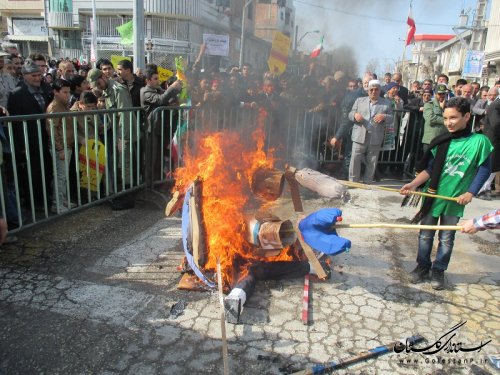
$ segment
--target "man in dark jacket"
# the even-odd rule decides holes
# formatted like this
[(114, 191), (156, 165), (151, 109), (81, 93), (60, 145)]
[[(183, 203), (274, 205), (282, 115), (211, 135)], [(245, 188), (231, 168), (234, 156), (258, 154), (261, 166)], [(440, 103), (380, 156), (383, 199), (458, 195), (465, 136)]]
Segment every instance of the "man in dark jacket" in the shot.
[[(45, 119), (27, 121), (27, 138), (24, 139), (23, 123), (13, 123), (15, 154), (21, 192), (27, 203), (30, 201), (30, 191), (33, 192), (34, 203), (36, 208), (43, 208), (45, 203), (42, 186), (45, 186), (46, 199), (50, 198), (50, 189), (52, 178), (51, 157), (49, 153), (48, 138), (45, 128)], [(39, 66), (28, 58), (22, 67), (23, 81), (12, 92), (8, 100), (8, 110), (11, 116), (21, 115), (44, 114), (49, 103), (49, 98), (45, 91), (41, 89), (42, 74)], [(29, 185), (27, 158), (29, 152), (32, 183)], [(41, 152), (43, 156), (43, 163), (40, 157)]]
[[(480, 190), (478, 197), (487, 200), (491, 200), (491, 183), (500, 170), (500, 100), (498, 97), (488, 107), (484, 120), (483, 134), (486, 135), (493, 145), (494, 149), (491, 155), (491, 175)], [(500, 187), (497, 183), (495, 187), (496, 194), (500, 194)]]
[(161, 157), (163, 156), (161, 150), (161, 137), (163, 128), (163, 135), (164, 145), (169, 144), (170, 139), (170, 129), (165, 126), (170, 120), (170, 111), (161, 112), (154, 109), (169, 105), (171, 100), (174, 99), (182, 87), (182, 81), (177, 80), (165, 90), (161, 89), (158, 72), (154, 69), (147, 69), (145, 73), (146, 86), (140, 89), (140, 99), (141, 105), (145, 110), (148, 121), (147, 132), (151, 147), (147, 147), (146, 160), (146, 180), (149, 184), (162, 178), (161, 163)]

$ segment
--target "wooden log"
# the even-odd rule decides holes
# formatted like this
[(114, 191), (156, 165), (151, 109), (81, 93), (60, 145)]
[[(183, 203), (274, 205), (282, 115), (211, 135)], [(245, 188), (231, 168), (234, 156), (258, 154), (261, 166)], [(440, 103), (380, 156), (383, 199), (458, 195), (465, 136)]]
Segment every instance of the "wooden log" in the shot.
[(182, 207), (182, 202), (183, 195), (181, 195), (179, 191), (175, 191), (171, 199), (167, 205), (165, 210), (165, 214), (167, 217), (172, 215)]
[(310, 190), (315, 192), (324, 197), (333, 198), (343, 198), (347, 191), (344, 185), (342, 184), (336, 179), (327, 175), (314, 170), (307, 168), (305, 168), (300, 170), (295, 173), (295, 178), (300, 185)]
[(281, 195), (283, 191), (284, 185), (284, 175), (281, 171), (273, 169), (257, 169), (252, 177), (252, 190), (254, 194), (268, 201), (273, 201), (278, 199)]

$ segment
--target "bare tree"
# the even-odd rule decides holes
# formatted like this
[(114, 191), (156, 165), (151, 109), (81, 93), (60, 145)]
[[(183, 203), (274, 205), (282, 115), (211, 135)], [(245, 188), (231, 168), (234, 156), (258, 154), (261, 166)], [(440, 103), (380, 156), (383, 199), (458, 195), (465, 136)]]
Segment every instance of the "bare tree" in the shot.
[(368, 72), (377, 73), (379, 69), (379, 59), (377, 58), (373, 58), (369, 60), (366, 66), (366, 72)]

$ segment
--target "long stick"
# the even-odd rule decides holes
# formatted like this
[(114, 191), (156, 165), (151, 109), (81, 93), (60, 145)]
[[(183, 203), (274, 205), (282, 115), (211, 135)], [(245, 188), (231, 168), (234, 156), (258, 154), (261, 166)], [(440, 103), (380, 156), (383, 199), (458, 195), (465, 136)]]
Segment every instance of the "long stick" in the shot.
[[(330, 227), (330, 229), (334, 229), (345, 228), (345, 229), (352, 228), (382, 228), (403, 229), (426, 230), (462, 230), (463, 227), (458, 225), (457, 226), (445, 225), (433, 225), (411, 224), (400, 224), (378, 223), (362, 223), (358, 224), (336, 224)], [(282, 230), (283, 233), (289, 232), (293, 232), (293, 230)]]
[(332, 227), (332, 229), (345, 228), (396, 228), (400, 229), (437, 230), (461, 230), (463, 226), (439, 225), (403, 224), (376, 223), (371, 223), (369, 224), (337, 224)]
[(395, 346), (401, 343), (412, 344), (412, 345), (420, 342), (425, 339), (419, 335), (415, 335), (403, 340), (398, 340), (386, 345), (379, 346), (371, 350), (362, 352), (355, 356), (330, 362), (326, 364), (316, 365), (311, 368), (293, 373), (296, 375), (308, 375), (323, 374), (328, 371), (328, 373), (334, 370), (344, 368), (352, 364), (372, 358), (375, 358), (383, 354), (393, 351)]
[[(336, 180), (343, 185), (351, 187), (372, 190), (381, 190), (400, 193), (398, 189), (381, 186), (364, 184), (352, 181), (340, 180)], [(435, 198), (452, 201), (457, 202), (458, 198), (432, 194), (418, 191), (410, 191), (409, 194), (414, 195), (418, 195), (431, 198)]]
[(225, 311), (223, 298), (222, 283), (221, 270), (220, 259), (217, 259), (217, 278), (218, 284), (219, 300), (221, 312), (221, 325), (222, 341), (223, 357), (224, 375), (229, 375), (228, 356), (228, 352), (226, 332), (225, 319)]

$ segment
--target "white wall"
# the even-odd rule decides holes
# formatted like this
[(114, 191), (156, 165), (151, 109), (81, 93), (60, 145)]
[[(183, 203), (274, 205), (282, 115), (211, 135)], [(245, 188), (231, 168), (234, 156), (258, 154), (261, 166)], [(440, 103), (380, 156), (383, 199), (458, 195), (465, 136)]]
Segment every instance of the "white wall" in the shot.
[(488, 24), (488, 30), (486, 40), (485, 51), (487, 55), (494, 52), (500, 52), (500, 42), (499, 44), (500, 36), (500, 0), (492, 0), (491, 6), (490, 17)]

